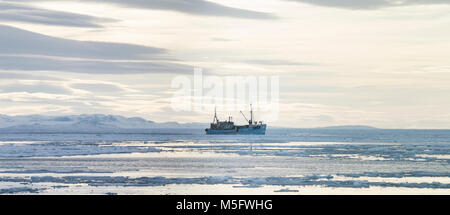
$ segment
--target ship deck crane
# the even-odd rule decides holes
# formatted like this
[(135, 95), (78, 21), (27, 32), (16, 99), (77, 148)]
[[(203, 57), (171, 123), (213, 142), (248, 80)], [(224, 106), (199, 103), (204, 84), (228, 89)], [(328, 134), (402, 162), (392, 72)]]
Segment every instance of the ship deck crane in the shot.
[(240, 111), (240, 112), (244, 118), (245, 118), (247, 122), (249, 122), (250, 125), (251, 123), (246, 117), (242, 111)]
[(253, 121), (253, 113), (252, 104), (250, 104), (250, 112), (251, 118), (249, 121), (241, 110), (240, 112), (242, 115), (246, 120), (249, 124), (250, 125), (252, 125)]

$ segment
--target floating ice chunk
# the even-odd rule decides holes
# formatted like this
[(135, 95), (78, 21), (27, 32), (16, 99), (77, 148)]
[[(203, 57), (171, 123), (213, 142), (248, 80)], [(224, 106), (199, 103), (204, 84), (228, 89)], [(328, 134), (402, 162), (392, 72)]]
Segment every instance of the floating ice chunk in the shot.
[(354, 173), (340, 173), (336, 175), (354, 178), (365, 177), (373, 177), (390, 178), (394, 178), (415, 177), (450, 177), (450, 172), (437, 172), (417, 171), (413, 171), (409, 172), (374, 172)]
[(384, 187), (428, 188), (443, 188), (447, 189), (450, 188), (450, 184), (446, 183), (435, 182), (429, 183), (425, 182), (421, 183), (393, 182), (370, 182), (366, 180), (311, 180), (306, 177), (279, 177), (257, 178), (238, 178), (225, 176), (223, 177), (210, 177), (188, 178), (145, 177), (136, 178), (120, 176), (66, 176), (62, 177), (44, 176), (33, 176), (31, 177), (0, 177), (0, 182), (46, 183), (71, 184), (87, 184), (91, 186), (163, 186), (171, 184), (208, 184), (212, 185), (217, 184), (239, 184), (252, 187), (269, 185), (286, 186), (313, 186), (336, 187), (366, 188), (371, 186)]
[(233, 188), (259, 188), (263, 186), (260, 185), (237, 185), (233, 186)]
[(362, 180), (364, 181), (353, 181), (353, 186), (356, 187), (369, 187), (369, 182), (366, 180)]
[(11, 187), (13, 188), (8, 188), (0, 189), (0, 194), (7, 194), (24, 193), (39, 193), (37, 192), (41, 189), (37, 189), (29, 187)]
[(299, 190), (295, 190), (291, 189), (293, 190), (286, 188), (284, 189), (276, 190), (273, 192), (299, 192)]
[(93, 144), (89, 145), (81, 144), (83, 145), (75, 144), (54, 144), (38, 144), (20, 145), (12, 144), (4, 145), (0, 145), (0, 157), (12, 158), (17, 157), (59, 157), (64, 156), (85, 155), (108, 154), (128, 153), (139, 152), (143, 153), (150, 152), (158, 152), (162, 151), (153, 147), (122, 146), (104, 145)]

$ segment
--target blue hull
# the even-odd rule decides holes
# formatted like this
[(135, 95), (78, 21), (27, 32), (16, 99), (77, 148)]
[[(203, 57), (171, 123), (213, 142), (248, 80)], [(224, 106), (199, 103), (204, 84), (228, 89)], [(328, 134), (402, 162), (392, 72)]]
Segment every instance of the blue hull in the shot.
[(262, 125), (258, 127), (237, 127), (234, 129), (205, 129), (207, 135), (217, 135), (234, 134), (238, 134), (257, 135), (265, 135), (266, 127), (266, 125)]

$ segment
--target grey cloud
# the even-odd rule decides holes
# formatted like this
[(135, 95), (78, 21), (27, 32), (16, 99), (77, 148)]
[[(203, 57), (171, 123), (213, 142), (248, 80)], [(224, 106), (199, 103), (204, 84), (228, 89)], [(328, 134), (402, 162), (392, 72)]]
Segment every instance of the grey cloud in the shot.
[(114, 22), (118, 20), (106, 18), (102, 18), (91, 16), (73, 13), (63, 12), (43, 9), (15, 4), (0, 2), (0, 20), (5, 21), (24, 22), (41, 24), (52, 25), (66, 26), (81, 27), (90, 27), (97, 28), (102, 27), (102, 23)]
[(362, 9), (369, 10), (383, 8), (387, 7), (402, 6), (416, 5), (435, 4), (450, 4), (450, 0), (393, 0), (288, 0), (293, 1), (305, 3), (322, 6), (342, 8), (351, 9)]
[(90, 60), (71, 60), (48, 58), (24, 56), (0, 56), (0, 69), (9, 70), (36, 71), (50, 70), (51, 71), (61, 71), (94, 74), (129, 74), (152, 73), (188, 73), (194, 71), (191, 67), (180, 64), (169, 63), (165, 62), (116, 62), (97, 60), (96, 61)]
[[(89, 2), (110, 3), (116, 4), (129, 7), (137, 8), (141, 8), (163, 10), (167, 10), (180, 12), (189, 14), (209, 16), (234, 17), (236, 18), (259, 19), (276, 19), (277, 17), (273, 14), (249, 10), (230, 7), (216, 3), (203, 0), (125, 0), (89, 0)], [(42, 0), (19, 0), (22, 1), (44, 1)]]
[(125, 90), (115, 85), (111, 84), (99, 83), (91, 84), (93, 83), (74, 83), (76, 84), (71, 84), (70, 87), (77, 89), (88, 90), (86, 91), (95, 92), (106, 92), (113, 93), (122, 92)]
[(27, 84), (13, 83), (15, 84), (1, 85), (0, 84), (0, 89), (2, 93), (20, 92), (35, 93), (41, 93), (60, 94), (71, 94), (72, 92), (68, 89), (64, 87), (57, 85), (45, 83)]
[[(33, 75), (29, 74), (17, 73), (8, 72), (0, 71), (0, 79), (3, 80), (13, 79), (30, 80), (62, 80), (62, 79), (55, 77), (48, 76), (42, 75)], [(0, 58), (1, 60), (1, 56)]]
[(171, 63), (166, 50), (152, 47), (119, 43), (79, 41), (52, 37), (23, 30), (7, 26), (0, 25), (0, 69), (9, 70), (40, 71), (44, 70), (99, 74), (116, 74), (139, 73), (160, 73), (164, 72), (175, 73), (184, 73), (193, 71), (191, 67), (178, 63)]
[(120, 43), (96, 42), (82, 41), (72, 40), (53, 37), (40, 34), (4, 25), (0, 25), (0, 54), (16, 54), (39, 55), (54, 56), (80, 58), (109, 59), (148, 59), (151, 55), (152, 59), (158, 58), (162, 58), (161, 54), (165, 54), (166, 50), (162, 49), (145, 46), (135, 45)]

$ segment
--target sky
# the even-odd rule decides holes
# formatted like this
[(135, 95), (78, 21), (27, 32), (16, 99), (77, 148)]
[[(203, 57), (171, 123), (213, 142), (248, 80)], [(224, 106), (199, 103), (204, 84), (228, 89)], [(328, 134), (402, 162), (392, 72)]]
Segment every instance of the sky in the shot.
[[(269, 126), (298, 127), (314, 127), (344, 125), (367, 125), (383, 128), (425, 128), (450, 129), (450, 0), (204, 0), (61, 0), (57, 1), (31, 0), (0, 1), (0, 114), (15, 116), (32, 114), (51, 115), (96, 114), (115, 114), (130, 117), (139, 117), (158, 122), (211, 122), (214, 110), (175, 111), (170, 105), (176, 89), (171, 88), (172, 81), (178, 76), (193, 77), (193, 68), (203, 68), (204, 74), (222, 77), (235, 75), (246, 76), (279, 76), (279, 111), (277, 119), (269, 119)], [(238, 111), (229, 112), (219, 109), (218, 114), (222, 119), (231, 114), (238, 123), (245, 123)], [(264, 113), (255, 112), (257, 119), (265, 121)]]

